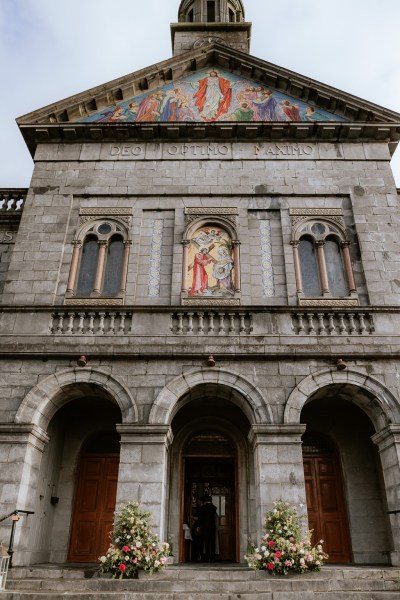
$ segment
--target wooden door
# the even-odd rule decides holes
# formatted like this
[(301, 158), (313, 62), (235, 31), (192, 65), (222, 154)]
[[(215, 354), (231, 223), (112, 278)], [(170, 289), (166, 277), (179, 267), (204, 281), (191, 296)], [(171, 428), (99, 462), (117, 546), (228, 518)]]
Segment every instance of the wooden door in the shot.
[(330, 556), (327, 562), (332, 563), (346, 564), (351, 562), (351, 553), (350, 540), (339, 461), (336, 456), (304, 456), (304, 466), (309, 528), (314, 531), (312, 541), (315, 545), (320, 539), (324, 540), (324, 550)]
[[(216, 561), (236, 562), (236, 513), (235, 490), (235, 459), (207, 458), (186, 459), (185, 466), (185, 474), (184, 523), (187, 523), (194, 533), (198, 511), (203, 497), (211, 496), (213, 504), (217, 507), (217, 522)], [(185, 551), (182, 556), (183, 561), (196, 561), (200, 559), (201, 552), (196, 546), (196, 542), (194, 538), (192, 543), (184, 543)]]
[(69, 561), (83, 563), (97, 562), (98, 558), (106, 551), (109, 545), (109, 533), (113, 527), (114, 513), (115, 509), (119, 462), (119, 456), (100, 456), (82, 456), (80, 461), (74, 510), (69, 549)]

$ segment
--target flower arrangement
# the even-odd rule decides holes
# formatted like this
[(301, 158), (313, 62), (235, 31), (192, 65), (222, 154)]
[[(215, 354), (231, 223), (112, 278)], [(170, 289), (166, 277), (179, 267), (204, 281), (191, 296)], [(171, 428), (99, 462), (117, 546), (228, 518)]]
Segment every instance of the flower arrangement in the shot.
[(258, 547), (250, 543), (248, 553), (244, 557), (251, 569), (258, 570), (266, 570), (273, 574), (286, 575), (291, 572), (300, 573), (320, 570), (324, 561), (329, 557), (323, 552), (322, 539), (314, 548), (311, 544), (311, 531), (303, 532), (301, 525), (302, 517), (298, 516), (295, 508), (284, 501), (280, 500), (274, 503), (275, 508), (266, 515), (265, 522), (265, 529), (266, 533), (263, 537), (261, 543)]
[(99, 558), (100, 564), (100, 573), (112, 573), (114, 578), (137, 578), (139, 570), (144, 570), (153, 573), (161, 570), (166, 565), (170, 552), (168, 543), (160, 543), (157, 536), (151, 531), (151, 513), (140, 509), (139, 503), (129, 502), (116, 513), (114, 531), (110, 534), (111, 542), (107, 553)]

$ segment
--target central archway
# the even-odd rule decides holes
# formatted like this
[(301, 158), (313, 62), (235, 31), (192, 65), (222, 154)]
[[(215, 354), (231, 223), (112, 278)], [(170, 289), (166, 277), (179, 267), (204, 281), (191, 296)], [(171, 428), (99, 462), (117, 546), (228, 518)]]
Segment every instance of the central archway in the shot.
[(248, 439), (252, 424), (248, 416), (248, 405), (243, 397), (239, 400), (226, 386), (211, 385), (199, 385), (192, 389), (180, 399), (175, 408), (171, 426), (174, 439), (170, 452), (168, 514), (168, 527), (174, 546), (174, 554), (181, 562), (209, 560), (208, 552), (196, 534), (196, 521), (199, 516), (200, 505), (210, 496), (217, 509), (217, 524), (219, 528), (215, 551), (211, 549), (212, 559), (221, 562), (239, 562), (246, 550), (248, 538), (257, 526), (251, 522), (254, 517), (250, 504), (250, 486), (254, 484), (253, 454)]

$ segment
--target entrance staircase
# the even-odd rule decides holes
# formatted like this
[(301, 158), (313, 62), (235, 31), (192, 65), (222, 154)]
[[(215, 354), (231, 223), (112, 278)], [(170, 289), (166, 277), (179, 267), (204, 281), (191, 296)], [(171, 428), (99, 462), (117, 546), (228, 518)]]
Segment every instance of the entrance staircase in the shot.
[(265, 572), (254, 572), (240, 565), (188, 565), (170, 566), (163, 572), (152, 576), (141, 572), (138, 580), (116, 580), (99, 577), (94, 569), (45, 565), (33, 567), (17, 567), (10, 571), (5, 592), (0, 593), (0, 600), (63, 600), (267, 600), (400, 600), (400, 568), (364, 567), (324, 567), (320, 573), (282, 577), (274, 577)]

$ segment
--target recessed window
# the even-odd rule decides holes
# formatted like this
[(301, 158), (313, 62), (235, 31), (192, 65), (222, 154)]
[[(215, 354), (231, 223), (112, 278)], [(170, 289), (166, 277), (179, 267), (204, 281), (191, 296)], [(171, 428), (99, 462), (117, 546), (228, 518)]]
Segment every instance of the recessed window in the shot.
[(229, 8), (228, 11), (229, 21), (232, 22), (236, 22), (236, 18), (234, 10), (231, 8)]
[(74, 247), (67, 289), (67, 298), (75, 297), (84, 298), (102, 297), (107, 298), (122, 298), (125, 292), (130, 241), (127, 240), (127, 233), (123, 225), (112, 221), (102, 221), (84, 226), (73, 243)]
[(215, 6), (215, 1), (207, 1), (207, 22), (215, 22), (216, 15)]
[(189, 22), (193, 22), (194, 20), (194, 10), (192, 7), (192, 10), (191, 8), (187, 14), (187, 21)]
[(306, 299), (320, 297), (348, 298), (356, 293), (355, 283), (351, 265), (351, 261), (349, 248), (350, 244), (346, 237), (344, 229), (331, 222), (319, 222), (307, 221), (301, 223), (294, 235), (294, 239), (292, 243), (294, 250), (294, 261), (297, 289), (299, 296)]

